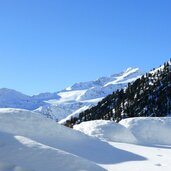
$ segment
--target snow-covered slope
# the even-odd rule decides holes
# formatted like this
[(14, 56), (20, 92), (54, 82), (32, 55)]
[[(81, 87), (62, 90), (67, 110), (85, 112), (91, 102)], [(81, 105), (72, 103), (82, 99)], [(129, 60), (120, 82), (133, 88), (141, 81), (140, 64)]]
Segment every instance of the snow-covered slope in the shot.
[[(155, 146), (151, 147), (124, 143), (117, 143), (115, 142), (125, 131), (122, 126), (115, 125), (111, 126), (112, 123), (108, 122), (101, 123), (100, 121), (94, 122), (97, 126), (94, 127), (105, 131), (110, 130), (110, 134), (115, 131), (115, 139), (112, 139), (112, 142), (107, 138), (103, 141), (97, 137), (88, 136), (82, 133), (60, 125), (54, 121), (34, 112), (18, 109), (0, 109), (0, 171), (57, 171), (55, 170), (64, 171), (123, 171), (127, 170), (138, 171), (148, 170), (163, 171), (169, 171), (171, 167), (170, 161), (171, 155), (169, 146)], [(106, 132), (101, 131), (101, 134), (106, 134)], [(97, 129), (94, 135), (97, 135)], [(170, 132), (166, 135), (170, 136)], [(109, 138), (112, 134), (108, 135)]]
[[(99, 120), (83, 122), (80, 124), (74, 126), (74, 129), (78, 130), (92, 137), (96, 137), (103, 141), (107, 142), (111, 145), (120, 149), (128, 151), (145, 157), (145, 160), (139, 161), (133, 160), (130, 162), (125, 162), (114, 164), (99, 164), (103, 167), (110, 171), (123, 171), (127, 170), (136, 171), (150, 170), (161, 171), (170, 171), (171, 167), (170, 159), (171, 155), (170, 151), (171, 147), (171, 118), (145, 118), (139, 117), (141, 118), (135, 118), (125, 119), (118, 123), (114, 123), (110, 121)], [(123, 157), (118, 154), (117, 155), (118, 158)], [(131, 140), (134, 144), (130, 144)], [(136, 139), (136, 145), (134, 140)], [(123, 142), (121, 143), (115, 143), (117, 142)], [(129, 143), (124, 142), (130, 142)]]
[(57, 93), (57, 94), (60, 98), (58, 99), (48, 100), (45, 102), (49, 105), (45, 105), (35, 111), (40, 112), (51, 117), (57, 120), (61, 122), (59, 123), (65, 123), (66, 120), (70, 119), (70, 118), (78, 115), (80, 111), (83, 111), (95, 105), (106, 96), (116, 90), (119, 89), (126, 87), (128, 83), (134, 81), (138, 78), (144, 73), (137, 68), (128, 68), (128, 69), (118, 74), (115, 74), (109, 77), (102, 77), (94, 81), (83, 82), (77, 83), (72, 86), (67, 88), (64, 90)]
[(91, 170), (98, 171), (104, 170), (96, 165), (92, 162), (86, 160), (74, 155), (64, 151), (43, 144), (33, 140), (24, 136), (14, 135), (9, 134), (0, 132), (0, 139), (1, 137), (0, 146), (0, 171), (55, 171), (59, 170), (64, 171), (78, 171), (83, 170), (87, 171)]
[(138, 78), (144, 73), (137, 68), (128, 68), (128, 69), (118, 74), (115, 74), (109, 77), (102, 77), (94, 81), (82, 82), (74, 84), (74, 85), (63, 90), (55, 93), (42, 93), (38, 95), (28, 96), (14, 90), (4, 88), (0, 90), (0, 108), (10, 108), (8, 107), (26, 109), (30, 110), (34, 110), (56, 120), (60, 121), (60, 123), (65, 123), (66, 120), (78, 115), (80, 111), (81, 112), (95, 105), (106, 96), (117, 90), (126, 87), (128, 82), (132, 82)]
[(74, 129), (84, 133), (87, 135), (98, 138), (105, 141), (122, 142), (132, 143), (137, 144), (160, 145), (171, 145), (171, 117), (138, 117), (134, 118), (129, 118), (121, 120), (119, 123), (115, 123), (114, 121), (100, 120), (89, 121), (83, 122), (77, 125), (74, 125)]
[(171, 117), (140, 117), (136, 118), (130, 118), (121, 120), (120, 123), (121, 124), (129, 129), (133, 134), (139, 141), (139, 142), (149, 144), (171, 145)]
[(95, 121), (91, 121), (83, 122), (77, 125), (74, 125), (74, 129), (82, 132), (90, 136), (96, 137), (101, 139), (102, 140), (107, 141), (122, 142), (133, 143), (137, 143), (137, 141), (134, 135), (130, 131), (120, 124), (113, 122), (115, 121), (97, 120), (93, 120)]
[[(90, 138), (63, 126), (59, 125), (53, 121), (42, 117), (42, 115), (32, 112), (24, 110), (14, 109), (0, 109), (0, 171), (53, 171), (59, 170), (64, 171), (79, 171), (83, 170), (88, 171), (92, 170), (97, 171), (101, 171), (105, 170), (98, 166), (93, 162), (83, 158), (84, 154), (87, 159), (90, 152), (86, 153), (86, 149), (90, 148), (92, 150), (96, 149), (101, 151), (101, 156), (99, 159), (102, 157), (102, 152), (106, 151), (98, 149), (104, 145), (107, 145), (97, 140)], [(100, 145), (96, 148), (95, 144)], [(89, 147), (89, 143), (92, 144)]]
[(44, 100), (48, 100), (54, 98), (56, 99), (59, 98), (56, 94), (57, 93), (42, 93), (38, 95), (30, 96), (26, 95), (14, 90), (5, 88), (1, 88), (0, 91), (0, 108), (19, 108), (31, 110), (38, 108), (40, 106), (45, 105)]

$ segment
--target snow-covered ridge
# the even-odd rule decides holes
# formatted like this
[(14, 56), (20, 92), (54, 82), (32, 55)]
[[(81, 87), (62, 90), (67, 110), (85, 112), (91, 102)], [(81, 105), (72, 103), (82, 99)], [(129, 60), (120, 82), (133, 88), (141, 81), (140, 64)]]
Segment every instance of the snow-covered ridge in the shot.
[(115, 74), (108, 77), (102, 77), (96, 80), (92, 81), (77, 83), (61, 91), (54, 93), (42, 93), (38, 95), (28, 96), (14, 90), (6, 89), (0, 89), (0, 106), (1, 108), (5, 107), (18, 108), (34, 110), (58, 121), (62, 120), (61, 123), (63, 123), (70, 118), (78, 115), (80, 111), (84, 111), (84, 109), (87, 109), (95, 105), (103, 98), (112, 93), (118, 89), (121, 89), (126, 87), (128, 83), (134, 81), (144, 73), (137, 68), (129, 68), (119, 74)]
[(132, 78), (132, 75), (130, 74), (134, 74), (139, 71), (139, 68), (129, 68), (124, 72), (123, 73), (123, 74), (118, 76), (118, 77), (115, 78), (117, 79), (104, 85), (104, 87), (105, 87), (111, 84), (119, 84), (120, 83), (121, 84), (130, 82), (134, 81), (134, 80), (139, 78), (140, 75), (137, 75), (137, 78), (136, 76)]
[(115, 74), (108, 77), (102, 77), (98, 79), (93, 81), (83, 82), (77, 83), (67, 88), (62, 91), (57, 93), (57, 94), (60, 98), (56, 100), (56, 99), (45, 101), (50, 105), (46, 106), (44, 106), (38, 111), (47, 114), (47, 112), (49, 116), (52, 116), (52, 118), (57, 119), (61, 123), (65, 123), (66, 120), (70, 119), (70, 118), (78, 115), (80, 111), (83, 111), (95, 105), (101, 100), (108, 95), (119, 89), (125, 88), (129, 82), (133, 82), (134, 81), (138, 78), (142, 76), (143, 72), (141, 71), (137, 68), (129, 68), (124, 71), (118, 74)]
[[(149, 72), (149, 73), (153, 74), (159, 72), (157, 71), (162, 71), (164, 69), (164, 65), (159, 66), (161, 67), (156, 68), (153, 70)], [(171, 61), (170, 60), (166, 62), (169, 64), (170, 68), (171, 71)], [(166, 63), (165, 62), (165, 64), (166, 64)]]
[(130, 67), (128, 68), (124, 71), (118, 74), (114, 74), (108, 77), (101, 77), (98, 79), (93, 81), (83, 82), (77, 83), (73, 85), (72, 86), (65, 89), (65, 90), (69, 91), (74, 90), (79, 90), (88, 89), (96, 87), (105, 87), (111, 84), (117, 84), (121, 83), (121, 85), (124, 81), (124, 83), (128, 83), (130, 78), (135, 80), (138, 76), (139, 77), (143, 74), (145, 73), (139, 70), (141, 69), (137, 68), (132, 68)]
[(46, 100), (53, 99), (57, 99), (60, 97), (55, 93), (42, 93), (38, 95), (30, 96), (24, 94), (14, 90), (5, 88), (1, 88), (0, 91), (0, 108), (19, 108), (33, 110), (39, 107), (40, 106), (45, 105), (44, 101)]

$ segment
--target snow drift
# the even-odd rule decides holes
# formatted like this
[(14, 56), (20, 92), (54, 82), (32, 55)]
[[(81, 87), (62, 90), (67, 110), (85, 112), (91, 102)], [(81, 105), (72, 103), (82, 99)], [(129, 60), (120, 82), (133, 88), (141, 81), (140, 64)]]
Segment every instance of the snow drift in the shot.
[(136, 118), (131, 118), (125, 119), (120, 121), (120, 125), (121, 124), (129, 129), (138, 140), (140, 143), (165, 145), (171, 145), (171, 117), (140, 117)]
[(102, 171), (104, 170), (100, 165), (116, 164), (121, 163), (128, 161), (138, 161), (145, 160), (145, 158), (136, 154), (123, 150), (114, 147), (108, 143), (101, 141), (97, 138), (91, 137), (84, 134), (80, 132), (63, 126), (50, 119), (43, 117), (41, 114), (25, 110), (17, 109), (0, 109), (0, 171), (57, 171), (55, 170), (64, 171)]
[(101, 139), (102, 140), (118, 142), (136, 143), (137, 141), (133, 134), (127, 129), (123, 126), (119, 124), (112, 121), (100, 120), (96, 120), (94, 121), (89, 121), (80, 123), (82, 124), (76, 125), (75, 124), (74, 129), (82, 132), (90, 136), (93, 136)]
[[(103, 169), (92, 162), (65, 151), (77, 152), (76, 151), (76, 147), (80, 148), (82, 146), (78, 143), (82, 143), (85, 148), (88, 139), (90, 142), (91, 140), (74, 131), (64, 127), (48, 119), (44, 118), (39, 114), (25, 110), (17, 109), (0, 109), (0, 171), (34, 171), (32, 170), (41, 171), (49, 171), (63, 170), (67, 171), (88, 170), (101, 171), (105, 169)], [(61, 150), (63, 149), (67, 151)]]
[(72, 171), (83, 170), (81, 169), (88, 170), (96, 170), (94, 171), (103, 170), (101, 168), (89, 161), (83, 159), (79, 157), (61, 150), (42, 144), (28, 138), (21, 136), (14, 136), (10, 134), (0, 132), (0, 171), (55, 171), (59, 170)]

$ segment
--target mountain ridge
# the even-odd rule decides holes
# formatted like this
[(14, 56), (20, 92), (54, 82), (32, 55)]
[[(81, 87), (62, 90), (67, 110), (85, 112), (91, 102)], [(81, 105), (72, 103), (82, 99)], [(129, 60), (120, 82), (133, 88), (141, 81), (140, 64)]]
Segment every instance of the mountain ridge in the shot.
[(113, 120), (117, 122), (121, 120), (121, 119), (133, 117), (155, 116), (159, 117), (164, 116), (168, 116), (171, 112), (171, 59), (166, 62), (161, 66), (147, 73), (132, 83), (128, 83), (128, 87), (124, 89), (118, 90), (109, 95), (103, 99), (95, 106), (80, 113), (78, 117), (74, 117), (67, 121), (66, 120), (66, 125), (71, 126), (78, 124), (84, 121), (96, 120), (97, 119)]
[(54, 93), (41, 93), (37, 95), (29, 96), (14, 90), (8, 89), (0, 89), (0, 107), (2, 108), (6, 107), (7, 108), (19, 108), (31, 110), (35, 110), (37, 112), (41, 113), (46, 116), (58, 121), (63, 120), (62, 123), (66, 121), (62, 119), (68, 118), (68, 115), (74, 116), (83, 111), (95, 105), (103, 98), (114, 91), (126, 87), (128, 83), (134, 81), (141, 76), (143, 72), (140, 69), (131, 67), (119, 73), (111, 75), (112, 76), (101, 77), (95, 80), (91, 81), (83, 82), (79, 82), (74, 84), (70, 87)]

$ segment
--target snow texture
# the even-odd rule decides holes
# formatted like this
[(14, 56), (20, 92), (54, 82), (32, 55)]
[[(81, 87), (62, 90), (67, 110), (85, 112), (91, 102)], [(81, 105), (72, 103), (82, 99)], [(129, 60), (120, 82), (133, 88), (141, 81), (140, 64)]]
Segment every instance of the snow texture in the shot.
[[(84, 148), (88, 147), (88, 142), (93, 143), (94, 145), (90, 145), (90, 149), (93, 150), (93, 148), (99, 150), (94, 144), (99, 144), (103, 145), (103, 143), (80, 134), (70, 129), (60, 125), (51, 120), (44, 118), (39, 114), (34, 113), (29, 111), (16, 109), (0, 109), (0, 171), (48, 171), (46, 170), (54, 171), (58, 170), (65, 171), (79, 171), (83, 170), (88, 171), (92, 170), (97, 171), (101, 171), (105, 170), (98, 166), (94, 163), (76, 155), (81, 152), (84, 152)], [(70, 153), (70, 152), (75, 153), (75, 155)]]
[[(136, 144), (124, 143), (124, 138), (121, 136), (125, 136), (125, 141), (133, 137), (135, 138), (127, 129), (122, 126), (109, 121), (94, 121), (94, 125), (95, 133), (91, 130), (85, 132), (90, 132), (91, 136), (86, 135), (78, 131), (60, 125), (54, 121), (45, 117), (41, 114), (25, 110), (17, 109), (0, 109), (0, 171), (57, 171), (55, 170), (64, 171), (117, 171), (123, 171), (127, 170), (136, 171), (150, 170), (161, 171), (170, 171), (171, 167), (170, 161), (171, 155), (170, 151), (171, 146), (153, 143), (149, 146)], [(141, 122), (135, 119), (134, 123), (128, 120), (123, 122), (126, 127), (136, 124), (141, 124)], [(163, 118), (164, 125), (169, 128), (170, 122)], [(120, 139), (122, 143), (113, 142)], [(168, 138), (171, 135), (166, 131)], [(102, 135), (107, 133), (108, 130), (110, 134)], [(139, 118), (144, 122), (144, 118)], [(147, 126), (148, 126), (152, 123), (148, 122)], [(93, 123), (89, 123), (88, 127)], [(158, 123), (157, 119), (155, 122)], [(151, 135), (155, 137), (154, 134)]]
[(137, 118), (131, 118), (125, 119), (120, 121), (120, 125), (121, 124), (129, 129), (138, 140), (141, 143), (152, 144), (167, 145), (171, 145), (171, 117), (139, 117)]
[(74, 129), (82, 132), (90, 136), (92, 136), (102, 139), (100, 140), (110, 141), (119, 142), (136, 143), (137, 141), (133, 134), (127, 129), (123, 126), (119, 124), (112, 121), (100, 120), (93, 120), (95, 121), (91, 121), (83, 122), (79, 124), (74, 126)]

